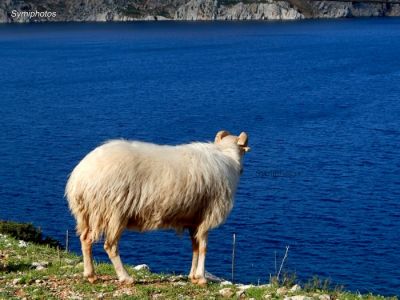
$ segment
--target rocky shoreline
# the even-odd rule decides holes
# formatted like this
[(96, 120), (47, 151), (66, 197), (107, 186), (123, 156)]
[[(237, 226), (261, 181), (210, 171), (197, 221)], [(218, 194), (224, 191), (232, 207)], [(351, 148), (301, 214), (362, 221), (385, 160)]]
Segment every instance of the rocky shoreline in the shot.
[(400, 0), (383, 0), (335, 1), (327, 0), (323, 1), (301, 0), (181, 0), (118, 0), (114, 1), (104, 0), (67, 1), (57, 0), (47, 0), (43, 1), (31, 0), (6, 0), (0, 2), (0, 23), (56, 22), (103, 22), (148, 20), (152, 21), (173, 20), (193, 21), (200, 20), (292, 20), (316, 18), (382, 17), (387, 16), (400, 16)]

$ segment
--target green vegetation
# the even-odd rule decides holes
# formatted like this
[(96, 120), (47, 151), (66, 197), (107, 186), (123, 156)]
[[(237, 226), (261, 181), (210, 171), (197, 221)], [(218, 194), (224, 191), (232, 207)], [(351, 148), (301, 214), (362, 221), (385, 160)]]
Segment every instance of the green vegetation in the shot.
[(58, 248), (62, 248), (61, 244), (56, 240), (50, 237), (43, 237), (41, 230), (33, 226), (33, 224), (27, 223), (18, 223), (10, 221), (6, 221), (0, 220), (0, 233), (8, 235), (13, 237), (16, 239), (22, 240), (28, 242), (32, 242), (38, 244), (43, 244), (48, 245), (52, 247)]
[(124, 9), (123, 8), (122, 13), (127, 16), (135, 18), (137, 18), (141, 17), (144, 13), (139, 9), (135, 6), (131, 5), (129, 5)]
[(147, 15), (158, 16), (162, 16), (167, 18), (171, 18), (172, 17), (168, 11), (166, 7), (162, 6), (153, 8), (154, 9), (143, 10), (143, 6), (145, 6), (145, 3), (138, 2), (134, 4), (128, 4), (125, 8), (121, 9), (120, 10), (121, 13), (126, 16), (134, 18), (140, 18)]
[[(15, 224), (16, 230), (12, 230), (9, 221), (6, 226), (0, 227), (0, 277), (0, 299), (17, 299), (21, 298), (32, 299), (224, 299), (259, 299), (316, 300), (346, 299), (351, 300), (368, 299), (391, 299), (379, 296), (369, 295), (361, 295), (342, 291), (341, 289), (331, 289), (329, 283), (315, 278), (302, 288), (295, 284), (295, 277), (283, 274), (280, 279), (271, 279), (271, 283), (257, 286), (249, 286), (215, 283), (211, 283), (206, 287), (200, 287), (189, 282), (185, 276), (152, 273), (145, 270), (137, 271), (132, 267), (128, 266), (128, 271), (135, 280), (135, 285), (123, 285), (117, 281), (112, 265), (107, 263), (96, 263), (96, 270), (99, 278), (94, 284), (90, 284), (82, 276), (83, 267), (81, 257), (50, 246), (46, 244), (31, 224)], [(39, 241), (39, 244), (32, 242), (22, 242), (18, 239), (23, 236), (30, 240)], [(28, 232), (23, 232), (23, 227)]]
[(166, 18), (171, 18), (174, 16), (171, 16), (169, 12), (168, 12), (166, 8), (162, 7), (162, 8), (156, 10), (156, 11), (155, 15), (160, 16), (162, 16)]

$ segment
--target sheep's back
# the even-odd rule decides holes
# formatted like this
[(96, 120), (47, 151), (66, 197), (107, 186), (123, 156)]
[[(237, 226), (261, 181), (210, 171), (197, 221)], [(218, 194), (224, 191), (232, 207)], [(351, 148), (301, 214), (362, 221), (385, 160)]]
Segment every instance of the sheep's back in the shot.
[[(226, 210), (230, 210), (231, 203), (215, 203), (216, 199), (221, 202), (226, 201), (231, 195), (226, 191), (228, 186), (217, 166), (210, 158), (209, 153), (188, 151), (185, 147), (161, 146), (139, 142), (117, 141), (111, 141), (97, 148), (88, 154), (77, 166), (71, 174), (67, 187), (67, 194), (72, 212), (75, 214), (82, 210), (97, 214), (110, 214), (110, 210), (122, 220), (126, 220), (128, 226), (140, 230), (147, 230), (159, 228), (179, 228), (194, 225), (202, 220), (205, 213), (210, 210), (210, 205), (217, 206), (218, 210), (226, 206)], [(78, 206), (74, 201), (80, 202)]]

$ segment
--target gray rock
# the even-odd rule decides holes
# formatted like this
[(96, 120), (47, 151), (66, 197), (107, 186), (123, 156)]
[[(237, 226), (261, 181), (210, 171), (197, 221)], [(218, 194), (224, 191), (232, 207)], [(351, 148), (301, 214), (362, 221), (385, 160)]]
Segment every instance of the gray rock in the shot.
[(104, 294), (103, 293), (99, 293), (96, 297), (98, 299), (103, 299), (104, 298)]
[(227, 298), (231, 298), (234, 294), (233, 290), (230, 288), (224, 288), (220, 290), (219, 289), (219, 293), (222, 297)]
[(187, 282), (181, 281), (177, 281), (179, 282), (174, 282), (173, 285), (178, 286), (184, 286), (188, 284)]
[(400, 16), (400, 4), (391, 4), (389, 8), (385, 13), (386, 16)]
[(301, 13), (294, 8), (290, 6), (287, 1), (281, 1), (269, 0), (264, 3), (245, 3), (247, 4), (241, 2), (232, 6), (227, 5), (227, 6), (222, 5), (218, 10), (218, 14), (217, 19), (222, 20), (276, 20), (303, 19), (304, 17)]
[(306, 296), (302, 295), (295, 295), (297, 296), (285, 297), (284, 300), (313, 300), (313, 298), (311, 297)]
[(141, 264), (136, 266), (135, 265), (134, 270), (139, 271), (146, 271), (150, 272), (150, 269), (148, 265), (144, 264)]
[[(148, 20), (155, 21), (174, 19), (179, 20), (290, 20), (308, 18), (332, 18), (355, 17), (386, 16), (400, 16), (400, 4), (392, 3), (381, 3), (349, 1), (273, 0), (226, 1), (214, 0), (163, 0), (141, 1), (116, 1), (102, 0), (78, 1), (48, 0), (41, 1), (25, 0), (5, 0), (0, 2), (0, 23), (20, 23), (31, 22), (90, 21), (97, 22), (120, 21)], [(31, 18), (27, 15), (18, 15), (12, 14), (13, 11), (20, 12), (52, 12), (56, 15), (39, 15)]]
[(18, 247), (21, 248), (26, 248), (27, 246), (27, 242), (23, 241), (24, 240), (19, 240), (19, 242)]
[(281, 287), (277, 289), (276, 293), (279, 295), (285, 295), (288, 291), (286, 287)]
[(244, 290), (240, 290), (236, 292), (236, 296), (238, 299), (243, 298), (245, 298), (245, 291)]
[(386, 6), (385, 4), (381, 3), (364, 3), (360, 2), (356, 3), (352, 2), (334, 1), (310, 1), (310, 5), (312, 6), (314, 15), (313, 17), (318, 18), (333, 18), (356, 17), (371, 17), (384, 16), (386, 12), (390, 13), (392, 5)]
[(297, 292), (301, 290), (301, 286), (297, 284), (295, 284), (295, 285), (291, 287), (290, 292)]
[(34, 262), (32, 263), (32, 267), (33, 267), (37, 270), (42, 270), (46, 269), (49, 265), (49, 262), (45, 261), (41, 261), (39, 262)]
[(181, 275), (175, 275), (177, 276), (172, 276), (168, 278), (170, 282), (179, 282), (183, 281), (187, 279), (187, 276)]
[(251, 284), (249, 285), (237, 284), (236, 286), (239, 290), (243, 290), (244, 291), (250, 288), (255, 287), (255, 286)]
[(192, 20), (190, 21), (199, 20), (212, 20), (216, 19), (216, 17), (218, 2), (214, 0), (191, 0), (178, 8), (173, 19), (178, 20)]
[(77, 261), (72, 259), (68, 259), (68, 258), (64, 260), (65, 264), (70, 265), (74, 265)]
[(319, 300), (330, 300), (331, 299), (330, 295), (326, 294), (319, 295)]

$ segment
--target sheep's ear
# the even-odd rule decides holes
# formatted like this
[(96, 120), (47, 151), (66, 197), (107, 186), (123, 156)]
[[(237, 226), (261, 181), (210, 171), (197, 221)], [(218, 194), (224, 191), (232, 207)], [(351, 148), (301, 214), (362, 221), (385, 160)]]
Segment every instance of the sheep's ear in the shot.
[(215, 138), (215, 143), (219, 142), (220, 141), (225, 137), (231, 134), (228, 131), (222, 130), (218, 132)]
[(244, 132), (243, 132), (239, 135), (237, 144), (240, 146), (245, 147), (247, 147), (248, 143), (248, 137), (246, 133)]

